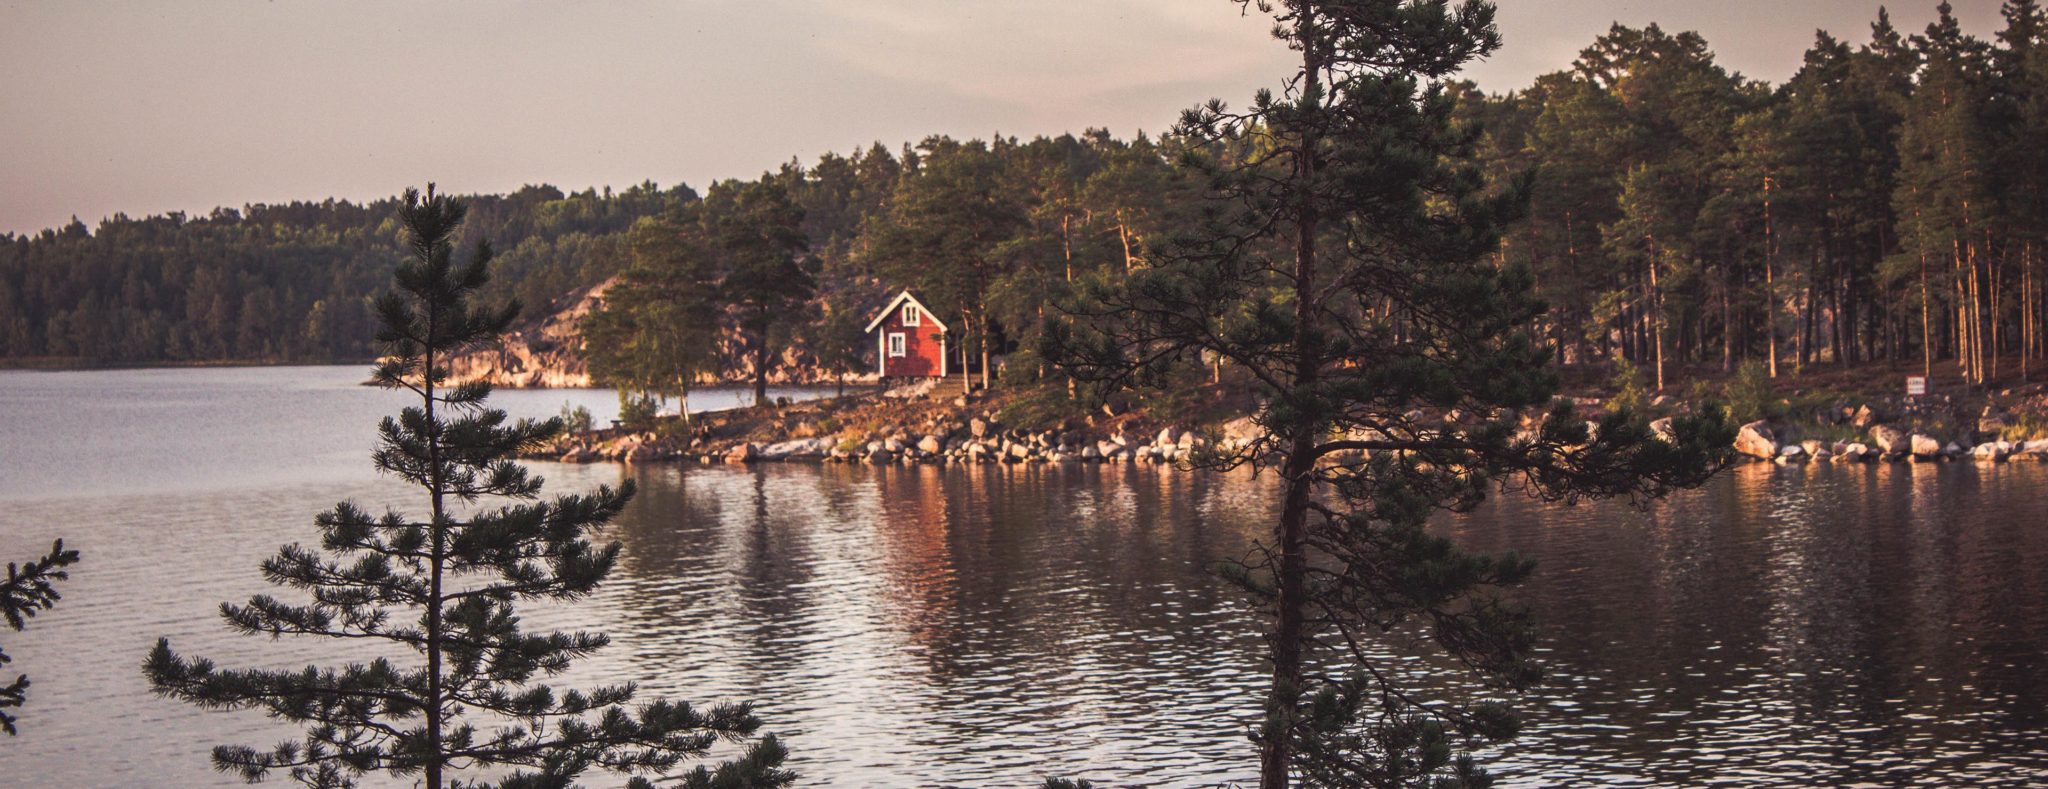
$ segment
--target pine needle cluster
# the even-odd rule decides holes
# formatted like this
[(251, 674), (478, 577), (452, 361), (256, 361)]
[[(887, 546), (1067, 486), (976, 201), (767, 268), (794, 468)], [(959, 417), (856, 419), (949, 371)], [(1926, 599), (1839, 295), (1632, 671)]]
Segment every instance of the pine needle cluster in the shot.
[[(55, 586), (56, 581), (68, 579), (69, 573), (64, 569), (80, 560), (79, 551), (65, 549), (60, 538), (45, 556), (21, 564), (9, 563), (5, 580), (0, 582), (0, 616), (13, 631), (20, 632), (26, 627), (27, 620), (39, 612), (50, 609), (61, 597)], [(24, 704), (31, 683), (26, 675), (18, 675), (15, 680), (0, 689), (0, 710), (19, 708)], [(0, 711), (0, 730), (11, 736), (17, 734), (17, 719)], [(4, 651), (0, 651), (0, 667), (12, 661)]]

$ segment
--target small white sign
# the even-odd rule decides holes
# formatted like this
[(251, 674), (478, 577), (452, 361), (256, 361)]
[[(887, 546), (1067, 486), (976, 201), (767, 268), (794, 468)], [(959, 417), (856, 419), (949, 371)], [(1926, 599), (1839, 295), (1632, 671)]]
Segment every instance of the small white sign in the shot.
[(1927, 378), (1923, 376), (1908, 376), (1906, 379), (1906, 394), (1910, 396), (1922, 396), (1927, 394)]

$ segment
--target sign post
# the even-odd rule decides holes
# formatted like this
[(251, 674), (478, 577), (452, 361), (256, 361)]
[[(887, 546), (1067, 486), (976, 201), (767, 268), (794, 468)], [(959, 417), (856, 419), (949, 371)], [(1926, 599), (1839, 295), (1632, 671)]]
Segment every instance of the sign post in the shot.
[(1906, 384), (1906, 394), (1909, 396), (1923, 396), (1927, 394), (1927, 378), (1924, 376), (1909, 376), (1905, 378)]

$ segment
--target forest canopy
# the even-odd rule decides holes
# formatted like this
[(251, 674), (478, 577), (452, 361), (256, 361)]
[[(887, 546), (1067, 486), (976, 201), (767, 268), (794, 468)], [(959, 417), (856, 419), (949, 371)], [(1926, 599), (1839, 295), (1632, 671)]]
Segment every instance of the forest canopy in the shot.
[[(1529, 216), (1507, 228), (1497, 261), (1528, 266), (1550, 311), (1540, 333), (1559, 361), (1574, 365), (1624, 357), (1657, 376), (1689, 364), (1727, 369), (1751, 360), (1793, 372), (1811, 364), (1952, 360), (1974, 382), (1997, 376), (2001, 357), (2030, 362), (2045, 353), (2042, 258), (2048, 255), (2048, 57), (2037, 0), (2012, 0), (1991, 40), (1963, 34), (1947, 3), (1924, 32), (1897, 30), (1882, 9), (1865, 36), (1817, 34), (1800, 70), (1780, 86), (1746, 78), (1719, 65), (1708, 42), (1695, 33), (1615, 26), (1563, 68), (1518, 91), (1488, 95), (1467, 82), (1450, 85), (1458, 121), (1481, 128), (1476, 154), (1493, 182), (1532, 178)], [(1171, 135), (1124, 140), (1097, 129), (1073, 136), (963, 140), (935, 137), (893, 150), (880, 144), (766, 172), (752, 183), (781, 190), (800, 214), (805, 264), (816, 271), (809, 321), (867, 309), (906, 286), (963, 328), (962, 352), (1028, 348), (1046, 305), (1087, 277), (1121, 277), (1202, 214), (1207, 198), (1176, 161), (1195, 143)], [(389, 199), (366, 204), (329, 200), (102, 221), (0, 238), (0, 360), (93, 363), (340, 361), (368, 358), (372, 325), (365, 300), (401, 257)], [(646, 183), (618, 192), (531, 186), (508, 195), (475, 195), (465, 243), (487, 237), (504, 249), (490, 298), (519, 298), (536, 315), (563, 296), (619, 275), (633, 259), (629, 231), (642, 219), (675, 223), (701, 201), (694, 188)], [(799, 346), (843, 333), (798, 326), (778, 340)], [(834, 359), (846, 349), (810, 347), (799, 356)]]

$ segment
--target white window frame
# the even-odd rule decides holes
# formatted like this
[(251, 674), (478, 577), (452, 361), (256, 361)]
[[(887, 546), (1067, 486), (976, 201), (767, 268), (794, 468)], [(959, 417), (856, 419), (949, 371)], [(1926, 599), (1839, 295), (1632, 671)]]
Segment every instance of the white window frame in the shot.
[(887, 334), (886, 340), (888, 356), (892, 358), (901, 358), (907, 356), (907, 334), (900, 332), (892, 332)]
[(902, 317), (901, 321), (904, 326), (922, 326), (922, 311), (914, 304), (905, 304), (902, 311)]

